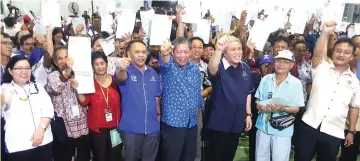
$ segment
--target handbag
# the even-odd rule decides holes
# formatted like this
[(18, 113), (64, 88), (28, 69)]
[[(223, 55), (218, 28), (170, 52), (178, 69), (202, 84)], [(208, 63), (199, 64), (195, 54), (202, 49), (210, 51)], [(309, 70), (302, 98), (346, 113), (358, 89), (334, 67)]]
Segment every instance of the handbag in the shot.
[(55, 118), (51, 123), (51, 127), (54, 138), (55, 143), (57, 140), (58, 142), (62, 143), (68, 139), (67, 131), (65, 126), (64, 119), (61, 117), (57, 117), (57, 115), (55, 112), (54, 117)]
[(269, 121), (271, 127), (272, 126), (273, 128), (278, 130), (281, 131), (289, 127), (294, 124), (295, 119), (295, 115), (293, 114), (287, 114), (274, 117), (272, 111), (271, 114)]

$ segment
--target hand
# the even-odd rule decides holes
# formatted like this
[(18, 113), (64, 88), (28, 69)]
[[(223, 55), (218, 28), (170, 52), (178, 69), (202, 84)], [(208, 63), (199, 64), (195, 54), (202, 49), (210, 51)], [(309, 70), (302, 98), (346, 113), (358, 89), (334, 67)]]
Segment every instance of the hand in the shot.
[(254, 49), (256, 46), (256, 44), (252, 42), (250, 41), (252, 40), (250, 40), (247, 45), (248, 50), (249, 54), (248, 58), (253, 58), (254, 52), (255, 52)]
[(173, 46), (169, 40), (167, 41), (165, 41), (162, 45), (160, 49), (161, 56), (167, 56), (171, 54), (172, 52)]
[(9, 88), (2, 88), (2, 92), (1, 97), (2, 104), (5, 104), (10, 105), (12, 100), (13, 90), (7, 89)]
[(346, 136), (344, 143), (345, 147), (348, 147), (352, 145), (354, 140), (354, 135), (350, 133), (349, 132)]
[(143, 39), (146, 38), (146, 33), (142, 27), (139, 31), (139, 33)]
[(133, 34), (130, 33), (128, 33), (124, 35), (121, 37), (122, 42), (124, 42), (124, 46), (126, 47), (128, 43), (132, 40), (131, 35)]
[(77, 80), (73, 78), (74, 79), (70, 79), (70, 85), (72, 89), (77, 89), (78, 88), (78, 84)]
[(289, 22), (287, 22), (284, 27), (285, 30), (287, 30), (291, 28), (292, 24)]
[(272, 104), (273, 105), (269, 105), (269, 107), (272, 111), (285, 112), (286, 112), (286, 108), (282, 105)]
[(71, 68), (73, 66), (74, 62), (72, 58), (73, 57), (68, 56), (65, 61), (66, 65), (66, 66)]
[(249, 131), (252, 127), (252, 120), (250, 116), (246, 116), (246, 122), (245, 131)]
[(178, 23), (181, 23), (179, 21), (182, 20), (182, 17), (185, 13), (184, 8), (182, 8), (182, 7), (178, 5), (177, 7), (176, 5), (176, 18), (178, 21)]
[(84, 24), (80, 24), (76, 26), (76, 33), (79, 34), (85, 29), (85, 25)]
[(240, 20), (245, 20), (247, 16), (247, 11), (245, 10), (243, 10), (240, 16)]
[(127, 57), (125, 57), (121, 59), (120, 66), (120, 70), (122, 71), (126, 71), (129, 66), (131, 62), (131, 59)]
[(224, 36), (223, 36), (217, 41), (216, 46), (216, 50), (217, 50), (222, 52), (226, 49), (229, 38), (229, 37), (230, 36), (226, 35)]
[(323, 32), (328, 35), (331, 35), (335, 33), (336, 31), (336, 24), (337, 26), (336, 22), (324, 22), (323, 26), (322, 31)]
[(44, 36), (40, 36), (35, 38), (36, 42), (39, 46), (43, 46), (44, 42), (45, 44), (46, 38)]
[(32, 142), (32, 146), (35, 147), (36, 147), (42, 144), (44, 135), (44, 131), (45, 133), (44, 129), (40, 128), (38, 128), (33, 135), (31, 139)]

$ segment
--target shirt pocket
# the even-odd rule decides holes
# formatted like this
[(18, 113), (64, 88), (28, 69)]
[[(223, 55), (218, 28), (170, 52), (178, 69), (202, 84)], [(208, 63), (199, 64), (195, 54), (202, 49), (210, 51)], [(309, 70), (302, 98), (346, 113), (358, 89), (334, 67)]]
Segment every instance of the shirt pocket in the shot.
[(339, 88), (341, 88), (339, 95), (340, 99), (345, 106), (348, 106), (349, 105), (353, 95), (353, 87), (349, 85), (343, 85)]

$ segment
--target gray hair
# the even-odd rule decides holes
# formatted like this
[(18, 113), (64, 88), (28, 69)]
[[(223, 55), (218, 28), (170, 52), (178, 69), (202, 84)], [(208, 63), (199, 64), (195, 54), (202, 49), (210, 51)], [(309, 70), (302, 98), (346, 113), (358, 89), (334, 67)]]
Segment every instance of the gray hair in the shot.
[(174, 47), (173, 51), (174, 50), (176, 49), (178, 45), (185, 44), (187, 44), (190, 50), (191, 50), (192, 45), (190, 40), (187, 38), (176, 38), (176, 39), (172, 41), (172, 44)]

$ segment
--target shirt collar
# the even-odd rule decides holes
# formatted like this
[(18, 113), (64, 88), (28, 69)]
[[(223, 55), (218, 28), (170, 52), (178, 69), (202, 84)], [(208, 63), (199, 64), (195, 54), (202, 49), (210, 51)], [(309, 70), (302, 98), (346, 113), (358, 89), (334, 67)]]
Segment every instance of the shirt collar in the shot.
[(223, 65), (225, 70), (230, 67), (230, 65), (228, 61), (223, 57), (222, 59)]
[[(291, 75), (291, 73), (289, 72), (285, 80), (284, 81), (289, 84)], [(276, 73), (273, 73), (272, 76), (272, 80), (275, 81), (277, 80), (275, 79)]]
[[(350, 67), (348, 64), (348, 67), (346, 71), (345, 71), (341, 74), (339, 75), (348, 75), (352, 77), (353, 76), (353, 72), (352, 72)], [(330, 67), (330, 69), (333, 69), (336, 73), (336, 70), (334, 64), (332, 63)]]
[[(140, 71), (139, 69), (135, 67), (135, 64), (134, 66), (131, 62), (129, 67), (130, 69), (134, 69)], [(145, 65), (145, 70), (143, 71), (147, 71), (148, 69), (147, 65)]]

